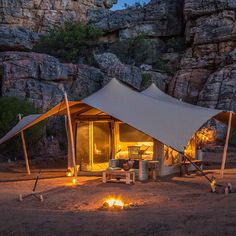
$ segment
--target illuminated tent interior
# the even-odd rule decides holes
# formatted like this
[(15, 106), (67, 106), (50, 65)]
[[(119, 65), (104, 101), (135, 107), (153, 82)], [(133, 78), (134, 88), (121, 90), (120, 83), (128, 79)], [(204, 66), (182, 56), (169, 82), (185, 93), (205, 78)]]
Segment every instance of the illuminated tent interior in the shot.
[[(72, 152), (75, 152), (76, 158), (76, 163), (81, 170), (101, 170), (107, 168), (109, 159), (114, 159), (140, 158), (148, 160), (157, 159), (161, 161), (161, 158), (165, 159), (165, 166), (174, 166), (178, 160), (179, 152), (183, 152), (194, 134), (204, 124), (210, 119), (214, 117), (220, 120), (227, 122), (228, 118), (228, 113), (220, 110), (204, 108), (184, 103), (173, 98), (160, 91), (156, 86), (152, 85), (142, 93), (133, 90), (115, 79), (112, 79), (108, 84), (98, 91), (81, 101), (69, 102), (69, 107), (73, 130), (73, 138), (75, 141), (75, 151), (68, 146), (68, 167), (72, 167)], [(44, 114), (24, 117), (21, 121), (0, 140), (0, 144), (6, 141), (22, 131), (47, 118), (54, 115), (67, 115), (67, 104), (63, 101)], [(232, 125), (235, 125), (235, 118), (233, 115)], [(164, 146), (169, 149), (164, 154)], [(72, 141), (68, 134), (68, 143)]]

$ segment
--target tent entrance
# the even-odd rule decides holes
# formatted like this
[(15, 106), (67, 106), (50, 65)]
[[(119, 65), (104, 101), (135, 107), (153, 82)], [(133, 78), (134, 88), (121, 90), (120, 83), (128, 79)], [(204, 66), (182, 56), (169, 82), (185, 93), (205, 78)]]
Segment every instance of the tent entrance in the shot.
[(104, 170), (108, 167), (108, 163), (111, 156), (111, 123), (107, 121), (78, 121), (76, 128), (76, 152), (77, 166), (78, 164), (81, 171), (100, 171)]

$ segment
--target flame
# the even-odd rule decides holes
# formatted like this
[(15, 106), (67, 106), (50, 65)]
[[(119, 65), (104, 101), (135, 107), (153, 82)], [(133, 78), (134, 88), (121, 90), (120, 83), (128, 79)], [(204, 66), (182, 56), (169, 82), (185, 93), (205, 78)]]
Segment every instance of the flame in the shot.
[(72, 175), (72, 173), (71, 172), (67, 172), (66, 175), (67, 177), (71, 177)]
[(108, 205), (109, 208), (118, 208), (123, 209), (124, 205), (125, 205), (123, 201), (120, 199), (112, 198), (108, 198), (108, 199), (104, 201), (103, 205)]
[(77, 178), (73, 178), (72, 180), (72, 184), (76, 185), (77, 183)]

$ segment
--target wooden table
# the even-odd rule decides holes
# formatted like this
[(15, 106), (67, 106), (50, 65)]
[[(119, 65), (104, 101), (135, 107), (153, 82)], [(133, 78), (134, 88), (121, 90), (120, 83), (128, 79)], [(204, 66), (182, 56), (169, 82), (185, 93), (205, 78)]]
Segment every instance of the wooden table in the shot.
[(135, 183), (135, 171), (133, 170), (126, 171), (122, 170), (112, 170), (108, 169), (108, 170), (103, 171), (103, 176), (102, 180), (104, 184), (105, 183), (108, 181), (114, 180), (118, 181), (116, 180), (120, 178), (125, 178), (125, 183), (128, 184)]

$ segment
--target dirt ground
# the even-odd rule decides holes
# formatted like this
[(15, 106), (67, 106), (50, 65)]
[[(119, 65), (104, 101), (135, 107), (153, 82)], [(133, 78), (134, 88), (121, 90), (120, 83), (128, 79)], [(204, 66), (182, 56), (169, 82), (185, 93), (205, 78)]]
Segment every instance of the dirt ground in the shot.
[[(18, 202), (18, 195), (29, 193), (35, 181), (0, 182), (0, 235), (38, 235), (42, 236), (57, 235), (110, 235), (114, 236), (119, 235), (196, 235), (196, 236), (203, 235), (236, 235), (236, 192), (228, 195), (210, 193), (210, 188), (208, 183), (203, 177), (193, 174), (193, 175), (182, 177), (174, 177), (162, 178), (155, 182), (151, 181), (146, 183), (136, 182), (135, 185), (126, 185), (122, 183), (111, 183), (103, 184), (100, 177), (79, 177), (79, 186), (72, 186), (70, 177), (47, 179), (43, 179), (38, 182), (38, 191), (43, 191), (44, 203), (32, 198), (26, 199), (22, 202)], [(127, 203), (136, 203), (138, 206), (131, 209), (120, 211), (104, 211), (100, 209), (103, 202), (108, 196), (119, 196)], [(231, 182), (236, 188), (236, 169), (228, 169), (225, 174), (224, 182)], [(209, 177), (213, 174), (218, 177), (217, 171), (208, 171)]]

